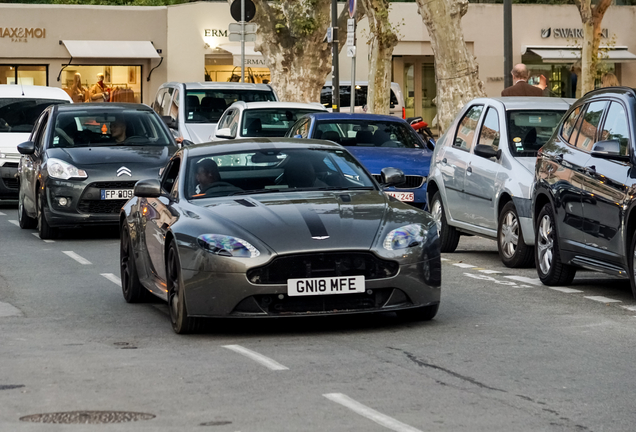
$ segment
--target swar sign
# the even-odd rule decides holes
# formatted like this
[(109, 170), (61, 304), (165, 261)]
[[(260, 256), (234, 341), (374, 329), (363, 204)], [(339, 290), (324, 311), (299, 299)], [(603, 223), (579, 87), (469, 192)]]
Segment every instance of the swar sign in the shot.
[(41, 39), (46, 37), (46, 28), (26, 28), (20, 27), (14, 28), (12, 27), (8, 28), (4, 28), (0, 27), (0, 38), (9, 38), (13, 42), (27, 42), (29, 38)]

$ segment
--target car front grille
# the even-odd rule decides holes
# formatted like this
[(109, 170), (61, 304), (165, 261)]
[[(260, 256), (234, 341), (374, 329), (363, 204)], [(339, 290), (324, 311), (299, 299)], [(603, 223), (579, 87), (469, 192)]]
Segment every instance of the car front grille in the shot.
[(396, 262), (381, 259), (369, 252), (331, 252), (329, 253), (321, 253), (301, 254), (290, 256), (279, 256), (266, 265), (248, 270), (247, 277), (253, 284), (287, 284), (287, 279), (348, 276), (362, 275), (367, 280), (386, 278), (396, 276), (400, 265)]
[(3, 166), (2, 164), (2, 168), (18, 168), (18, 162), (5, 162)]
[(2, 180), (6, 188), (11, 189), (15, 189), (16, 191), (19, 187), (19, 184), (18, 179), (12, 178), (3, 178)]
[(97, 213), (102, 214), (118, 214), (123, 206), (125, 205), (128, 200), (81, 200), (78, 204), (78, 211), (82, 213), (93, 214)]
[[(399, 188), (404, 189), (409, 189), (420, 188), (424, 183), (427, 177), (411, 175), (405, 175), (405, 182), (395, 187)], [(380, 183), (382, 183), (382, 179), (381, 175), (377, 174), (373, 174), (373, 177)]]
[(88, 185), (87, 187), (91, 188), (104, 189), (133, 189), (137, 181), (108, 181), (106, 182), (95, 182)]

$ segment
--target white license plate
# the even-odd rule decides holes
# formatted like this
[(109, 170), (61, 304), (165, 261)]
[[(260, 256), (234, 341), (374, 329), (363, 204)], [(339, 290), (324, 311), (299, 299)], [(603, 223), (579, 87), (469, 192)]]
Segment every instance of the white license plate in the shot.
[(343, 294), (360, 293), (365, 292), (365, 280), (364, 276), (349, 276), (345, 277), (306, 278), (298, 279), (288, 279), (287, 283), (288, 293), (289, 296), (328, 295), (333, 294)]
[(133, 197), (133, 189), (114, 189), (110, 190), (101, 190), (101, 200), (129, 199)]
[(396, 198), (401, 201), (413, 202), (414, 200), (414, 193), (410, 192), (401, 192), (385, 191), (385, 193)]

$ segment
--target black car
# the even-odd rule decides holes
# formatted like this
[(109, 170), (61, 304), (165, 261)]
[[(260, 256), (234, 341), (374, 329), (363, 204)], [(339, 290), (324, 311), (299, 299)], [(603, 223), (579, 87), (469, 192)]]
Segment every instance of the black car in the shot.
[(22, 156), (18, 170), (20, 183), (19, 198), (19, 223), (22, 228), (31, 228), (37, 225), (40, 237), (44, 239), (57, 237), (59, 227), (73, 227), (82, 225), (118, 224), (121, 207), (132, 197), (135, 183), (140, 179), (159, 176), (163, 168), (179, 147), (160, 117), (147, 106), (139, 104), (111, 104), (83, 104), (51, 106), (43, 112), (37, 121), (29, 141), (19, 145), (18, 149)]
[(566, 114), (550, 140), (540, 150), (536, 165), (533, 195), (533, 217), (535, 229), (536, 265), (540, 280), (547, 285), (565, 285), (572, 281), (578, 267), (630, 278), (633, 293), (636, 298), (635, 268), (636, 254), (636, 199), (636, 154), (634, 145), (636, 116), (636, 90), (624, 87), (614, 87), (592, 91), (576, 102)]

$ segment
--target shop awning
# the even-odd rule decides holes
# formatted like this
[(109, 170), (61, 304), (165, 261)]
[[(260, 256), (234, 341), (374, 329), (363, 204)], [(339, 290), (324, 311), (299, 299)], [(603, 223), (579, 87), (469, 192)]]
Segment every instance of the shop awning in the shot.
[[(254, 52), (254, 43), (245, 43), (245, 66), (252, 67), (266, 67), (265, 61), (263, 57), (260, 52)], [(240, 43), (235, 44), (233, 43), (226, 44), (222, 44), (217, 47), (228, 52), (232, 55), (233, 59), (233, 66), (241, 66), (241, 47)]]
[(69, 52), (71, 57), (76, 58), (126, 58), (145, 59), (160, 58), (156, 50), (150, 41), (105, 41), (101, 40), (97, 41), (85, 40), (62, 40), (62, 42)]
[[(546, 47), (526, 47), (526, 53), (532, 53), (539, 56), (546, 63), (572, 63), (580, 59), (580, 48), (574, 47), (556, 47), (552, 48)], [(636, 55), (628, 51), (626, 47), (615, 47), (617, 48), (603, 49), (599, 52), (599, 59), (609, 62), (618, 63), (636, 61)]]

